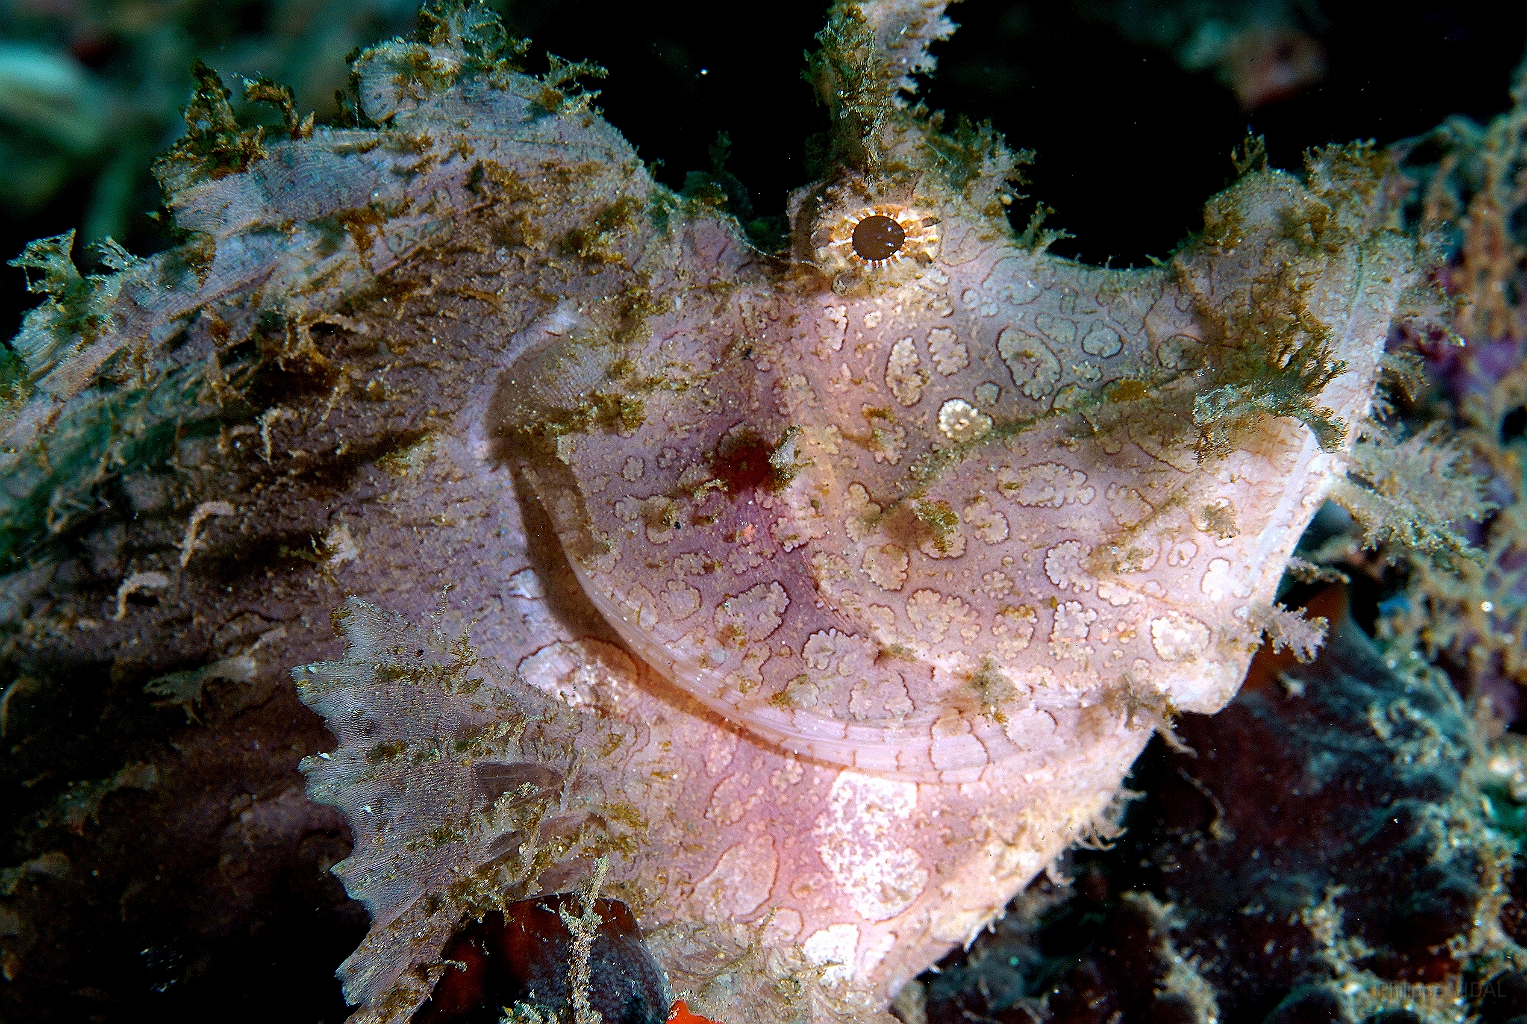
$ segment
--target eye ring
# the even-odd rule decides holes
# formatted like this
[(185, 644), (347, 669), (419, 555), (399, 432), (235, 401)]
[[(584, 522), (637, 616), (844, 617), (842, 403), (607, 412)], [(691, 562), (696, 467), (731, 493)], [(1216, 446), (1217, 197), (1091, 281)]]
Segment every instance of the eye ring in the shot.
[(854, 270), (884, 271), (910, 261), (918, 266), (931, 263), (937, 250), (939, 218), (923, 210), (897, 204), (882, 203), (850, 209), (829, 224), (826, 244), (817, 250), (819, 265), (839, 273)]

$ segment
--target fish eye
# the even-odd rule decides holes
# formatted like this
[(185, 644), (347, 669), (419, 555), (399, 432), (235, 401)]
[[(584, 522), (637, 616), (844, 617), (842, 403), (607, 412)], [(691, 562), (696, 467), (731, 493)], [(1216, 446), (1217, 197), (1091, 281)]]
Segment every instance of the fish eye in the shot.
[(900, 251), (905, 243), (906, 232), (896, 220), (886, 215), (877, 213), (859, 220), (852, 231), (851, 242), (854, 253), (862, 259), (872, 263), (889, 259)]
[(938, 251), (940, 218), (934, 210), (918, 205), (887, 200), (869, 205), (832, 205), (820, 216), (812, 235), (814, 264), (832, 283), (833, 289), (843, 295), (856, 289), (892, 287), (916, 277), (934, 262)]

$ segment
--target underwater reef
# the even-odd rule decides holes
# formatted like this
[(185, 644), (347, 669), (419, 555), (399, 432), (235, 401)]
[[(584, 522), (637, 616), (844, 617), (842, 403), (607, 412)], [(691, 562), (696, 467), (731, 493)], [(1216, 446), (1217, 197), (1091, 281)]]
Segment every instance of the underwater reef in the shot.
[[(222, 78), (200, 65), (185, 134), (155, 164), (179, 244), (143, 259), (104, 240), (97, 275), (75, 267), (72, 233), (31, 242), (15, 261), (42, 300), (5, 352), (0, 531), (7, 677), (0, 725), (18, 765), (61, 742), (90, 781), (57, 788), (42, 771), (23, 856), (0, 877), (0, 1000), (23, 1016), (48, 1001), (62, 1020), (92, 1003), (92, 980), (46, 967), (81, 920), (103, 913), (173, 932), (215, 905), (231, 935), (277, 887), (298, 887), (333, 926), (280, 957), (337, 960), (352, 1021), (661, 1019), (674, 998), (718, 1021), (1095, 1020), (1511, 1019), (1523, 927), (1515, 864), (1527, 775), (1513, 734), (1523, 635), (1524, 77), (1512, 112), (1483, 129), (1461, 119), (1389, 151), (1358, 142), (1310, 151), (1301, 174), (1272, 169), (1254, 137), (1234, 154), (1235, 182), (1205, 205), (1203, 230), (1153, 267), (1108, 270), (1056, 257), (1041, 215), (1016, 230), (1007, 217), (1028, 160), (989, 126), (929, 110), (917, 97), (935, 43), (954, 31), (939, 2), (835, 4), (806, 72), (832, 123), (773, 251), (729, 214), (720, 167), (679, 194), (662, 186), (593, 104), (600, 67), (552, 58), (544, 75), (522, 70), (529, 46), (478, 5), (426, 5), (418, 33), (357, 54), (345, 124), (318, 125), (266, 79), (245, 86), (273, 123), (241, 123)], [(206, 950), (145, 946), (137, 984), (167, 986), (220, 939), (212, 922)], [(80, 679), (113, 695), (93, 727), (68, 723)], [(154, 714), (207, 722), (174, 742), (149, 742)], [(1331, 581), (1376, 597), (1353, 623)]]

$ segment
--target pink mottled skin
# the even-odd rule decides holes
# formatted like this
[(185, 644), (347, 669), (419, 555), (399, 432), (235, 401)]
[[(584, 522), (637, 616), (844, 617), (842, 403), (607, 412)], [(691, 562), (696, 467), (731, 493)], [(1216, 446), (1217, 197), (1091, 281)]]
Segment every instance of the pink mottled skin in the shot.
[[(1159, 269), (1105, 271), (1054, 258), (1010, 231), (1000, 201), (1013, 160), (995, 139), (952, 168), (945, 139), (897, 93), (949, 26), (935, 2), (838, 6), (817, 77), (846, 83), (842, 123), (866, 125), (831, 177), (796, 194), (791, 256), (756, 253), (731, 219), (664, 192), (617, 134), (574, 98), (523, 75), (469, 68), (456, 35), (382, 46), (359, 58), (362, 101), (377, 131), (327, 131), (276, 145), (246, 172), (189, 184), (172, 198), (179, 219), (216, 242), (207, 267), (163, 291), (164, 258), (122, 272), (116, 318), (88, 354), (93, 368), (172, 321), (185, 327), (154, 361), (216, 369), (249, 339), (266, 351), (272, 398), (251, 421), (179, 453), (177, 487), (236, 511), (210, 516), (168, 501), (99, 546), (93, 629), (40, 631), (38, 643), (142, 662), (241, 657), (260, 674), (295, 673), (302, 698), (326, 716), (340, 747), (306, 762), (312, 796), (347, 811), (356, 849), (336, 870), (373, 915), (373, 930), (340, 972), (359, 1021), (402, 1021), (426, 998), (453, 930), (505, 901), (572, 887), (608, 856), (607, 892), (631, 905), (678, 993), (707, 1016), (734, 1021), (880, 1020), (901, 985), (999, 914), (1007, 899), (1075, 839), (1108, 831), (1121, 778), (1155, 728), (1177, 710), (1216, 711), (1235, 691), (1264, 628), (1285, 639), (1294, 627), (1272, 601), (1286, 558), (1335, 477), (1368, 404), (1411, 245), (1389, 229), (1379, 163), (1360, 148), (1313, 157), (1306, 179), (1255, 169), (1207, 207), (1205, 234)], [(13, 446), (35, 445), (84, 387), (63, 371), (11, 425)], [(866, 215), (895, 217), (907, 240), (890, 262), (869, 264), (852, 250), (851, 228)], [(1278, 394), (1262, 385), (1325, 345), (1319, 394)], [(114, 588), (130, 573), (156, 572), (173, 584), (112, 618)], [(271, 568), (269, 551), (305, 535), (315, 557)], [(1336, 423), (1324, 449), (1308, 423)], [(333, 608), (347, 649), (327, 632)]]
[[(524, 457), (523, 472), (547, 508), (585, 591), (632, 652), (750, 737), (677, 737), (657, 773), (682, 787), (659, 802), (706, 826), (704, 850), (665, 858), (699, 919), (745, 926), (765, 948), (793, 948), (820, 966), (824, 1006), (868, 1010), (953, 942), (968, 940), (1012, 892), (1084, 829), (1104, 826), (1104, 808), (1165, 707), (1217, 710), (1240, 683), (1287, 554), (1326, 490), (1332, 459), (1297, 422), (1268, 418), (1226, 456), (1202, 459), (1172, 404), (1195, 385), (1193, 368), (1238, 343), (1193, 308), (1195, 286), (1232, 291), (1270, 256), (1248, 237), (1242, 262), (1189, 251), (1172, 270), (1103, 273), (1047, 259), (1017, 247), (952, 203), (938, 210), (945, 240), (932, 263), (875, 292), (846, 296), (758, 260), (719, 222), (692, 223), (674, 275), (660, 285), (649, 340), (603, 352), (597, 308), (560, 306), (519, 336), (473, 436), (485, 464), (517, 423), (540, 423), (536, 408), (566, 403), (565, 379), (601, 381), (610, 362), (643, 383), (642, 421), (610, 432), (559, 435), (554, 454)], [(1393, 290), (1364, 288), (1359, 254), (1324, 268), (1348, 369), (1322, 397), (1347, 422), (1364, 414)], [(740, 430), (753, 433), (751, 458), (785, 453), (766, 485), (726, 486), (725, 452)], [(1243, 182), (1241, 200), (1267, 223), (1278, 223), (1304, 197), (1289, 178)], [(1124, 380), (1140, 390), (1068, 417), (1056, 405), (1070, 386), (1076, 405)], [(958, 515), (939, 537), (913, 512), (915, 502), (943, 503)], [(564, 683), (520, 665), (523, 678), (553, 693)], [(619, 712), (629, 722), (653, 714), (633, 695)], [(670, 896), (648, 912), (655, 922), (679, 918)], [(951, 401), (978, 425), (947, 426)], [(921, 473), (913, 468), (943, 451), (957, 456)]]

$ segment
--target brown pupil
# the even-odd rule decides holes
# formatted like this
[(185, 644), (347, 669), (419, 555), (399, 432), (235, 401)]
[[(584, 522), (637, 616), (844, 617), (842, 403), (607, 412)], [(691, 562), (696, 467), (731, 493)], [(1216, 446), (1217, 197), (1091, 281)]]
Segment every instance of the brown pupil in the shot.
[(872, 215), (859, 221), (852, 234), (852, 244), (855, 254), (870, 262), (888, 259), (900, 250), (905, 240), (905, 231), (893, 218), (883, 215)]

